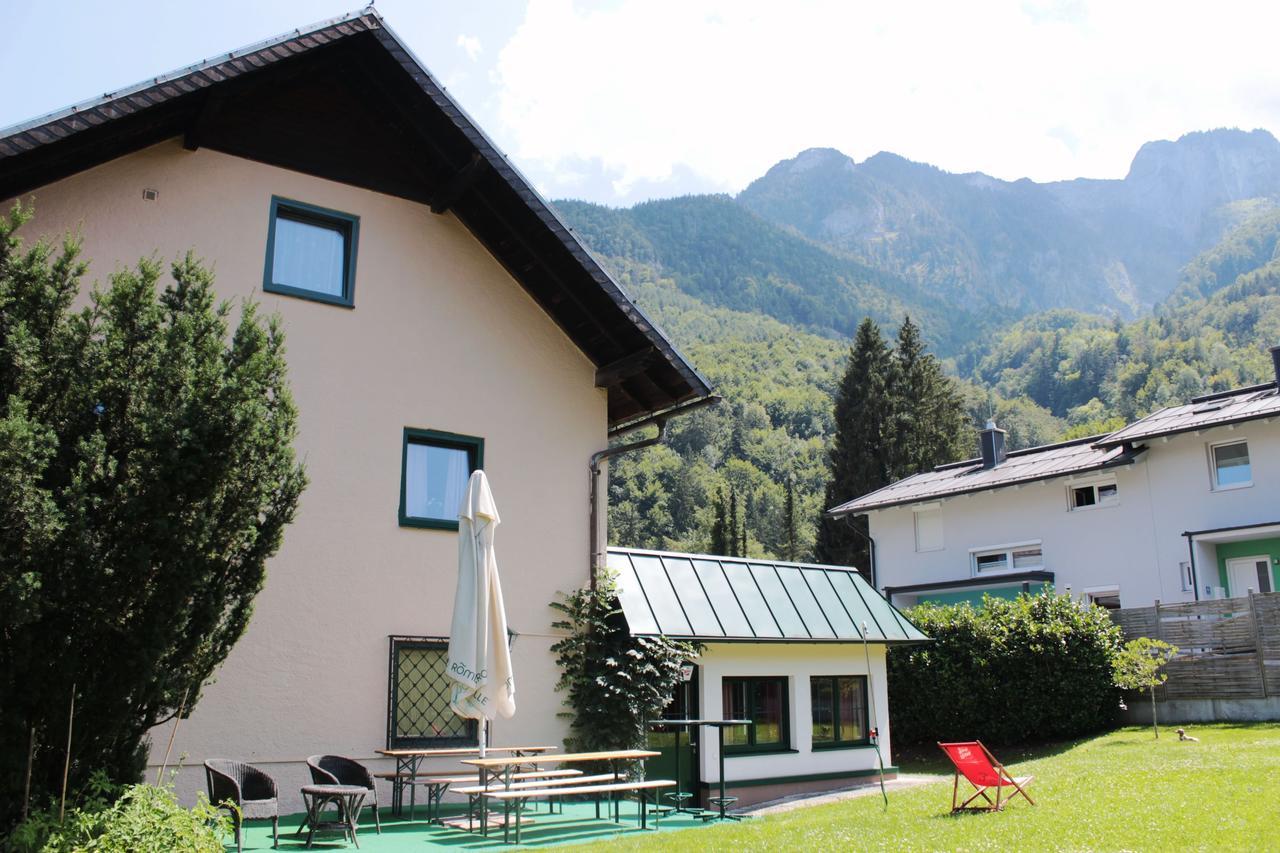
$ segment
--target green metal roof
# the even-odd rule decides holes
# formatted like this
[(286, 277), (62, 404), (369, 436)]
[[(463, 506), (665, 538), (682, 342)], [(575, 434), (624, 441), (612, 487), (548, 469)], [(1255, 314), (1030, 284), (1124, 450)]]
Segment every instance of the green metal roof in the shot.
[(612, 548), (608, 550), (608, 567), (618, 575), (619, 599), (633, 636), (662, 636), (703, 641), (800, 642), (861, 642), (863, 625), (867, 642), (888, 644), (926, 642), (928, 638), (868, 584), (854, 568), (632, 549)]

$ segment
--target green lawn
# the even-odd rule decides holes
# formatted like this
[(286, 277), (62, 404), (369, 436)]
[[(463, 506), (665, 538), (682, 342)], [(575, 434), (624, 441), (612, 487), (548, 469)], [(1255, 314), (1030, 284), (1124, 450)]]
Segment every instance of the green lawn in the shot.
[[(1219, 725), (1195, 726), (1200, 743), (1181, 743), (1169, 728), (1155, 741), (1150, 729), (1129, 728), (1100, 737), (1025, 753), (996, 751), (1014, 775), (1034, 774), (1036, 778), (1029, 790), (1038, 805), (1032, 807), (1020, 798), (1003, 813), (949, 815), (951, 781), (891, 793), (887, 812), (878, 796), (800, 809), (731, 825), (645, 836), (627, 834), (614, 840), (612, 849), (680, 851), (727, 850), (1047, 850), (1263, 850), (1280, 848), (1280, 724)], [(902, 767), (905, 772), (939, 772), (943, 767), (932, 760)]]

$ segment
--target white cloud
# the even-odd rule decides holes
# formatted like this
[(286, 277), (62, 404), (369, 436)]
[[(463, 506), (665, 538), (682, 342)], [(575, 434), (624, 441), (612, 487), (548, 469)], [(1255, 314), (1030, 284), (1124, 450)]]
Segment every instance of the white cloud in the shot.
[(457, 46), (463, 50), (471, 61), (476, 61), (482, 52), (482, 46), (478, 37), (459, 34), (456, 42)]
[(980, 170), (1007, 178), (1121, 177), (1141, 142), (1219, 126), (1280, 128), (1280, 67), (1272, 59), (1280, 7), (1229, 3), (1205, 4), (989, 0), (983, 3), (921, 2), (870, 3), (751, 0), (619, 0), (600, 8), (564, 0), (536, 0), (496, 61), (498, 131), (514, 158), (554, 195), (558, 168), (598, 162), (620, 199), (637, 187), (667, 185), (689, 172), (705, 187), (736, 191), (780, 159), (812, 146), (837, 147), (859, 160), (885, 149), (955, 171)]

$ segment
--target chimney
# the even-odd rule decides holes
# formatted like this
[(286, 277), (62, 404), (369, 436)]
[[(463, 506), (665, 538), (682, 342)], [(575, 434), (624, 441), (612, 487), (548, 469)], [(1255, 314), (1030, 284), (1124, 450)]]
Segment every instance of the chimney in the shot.
[(1280, 387), (1280, 345), (1270, 347), (1270, 352), (1273, 363), (1273, 369), (1275, 376), (1275, 381), (1279, 389)]
[(989, 420), (984, 428), (980, 433), (980, 451), (982, 459), (982, 466), (983, 470), (992, 469), (1005, 461), (1006, 456), (1005, 445), (1006, 431), (997, 428), (993, 420)]

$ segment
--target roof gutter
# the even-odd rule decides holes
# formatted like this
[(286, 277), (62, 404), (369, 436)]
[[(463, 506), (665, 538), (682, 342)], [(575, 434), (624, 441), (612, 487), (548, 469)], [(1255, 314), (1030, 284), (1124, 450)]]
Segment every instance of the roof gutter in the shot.
[(601, 463), (613, 456), (640, 450), (659, 444), (665, 439), (667, 422), (673, 417), (689, 413), (695, 409), (718, 403), (722, 399), (714, 394), (675, 406), (641, 419), (623, 424), (609, 431), (609, 437), (615, 437), (651, 425), (656, 425), (658, 430), (655, 436), (625, 444), (608, 447), (593, 454), (589, 461), (589, 568), (589, 588), (594, 591), (597, 587), (598, 577), (606, 565), (605, 550), (601, 544), (600, 513), (601, 508), (600, 489)]

